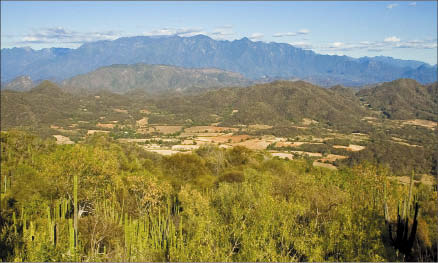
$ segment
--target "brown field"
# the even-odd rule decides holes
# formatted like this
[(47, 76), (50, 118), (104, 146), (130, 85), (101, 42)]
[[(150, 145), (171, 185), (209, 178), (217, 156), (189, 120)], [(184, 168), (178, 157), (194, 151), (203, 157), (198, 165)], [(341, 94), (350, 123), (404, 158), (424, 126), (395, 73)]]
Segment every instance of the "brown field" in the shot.
[(158, 132), (165, 134), (172, 134), (182, 130), (182, 126), (153, 126), (154, 129)]
[(211, 133), (218, 133), (226, 131), (238, 131), (238, 129), (237, 128), (227, 127), (209, 126), (192, 126), (194, 127), (186, 128), (184, 131), (187, 133), (206, 133), (204, 132)]
[(128, 110), (124, 109), (113, 108), (113, 111), (121, 113), (128, 113)]
[(129, 143), (133, 142), (138, 143), (142, 143), (147, 141), (151, 139), (131, 139), (125, 138), (121, 138), (117, 140), (120, 142), (125, 143)]
[(87, 133), (87, 135), (91, 135), (95, 133), (109, 133), (109, 131), (99, 130), (88, 130)]
[(365, 149), (365, 146), (357, 145), (350, 144), (349, 146), (335, 145), (333, 145), (333, 148), (342, 149), (344, 149), (348, 151), (354, 151), (352, 152), (359, 151)]
[(344, 159), (348, 157), (346, 156), (332, 154), (328, 154), (327, 156), (318, 160), (318, 161), (322, 162), (329, 161), (329, 162), (333, 162), (339, 159)]
[(115, 126), (115, 124), (109, 123), (99, 123), (96, 125), (97, 127), (106, 128), (113, 129)]
[(74, 144), (74, 142), (69, 139), (71, 138), (61, 135), (53, 135), (56, 139), (56, 144)]
[(263, 150), (267, 148), (267, 147), (270, 143), (265, 140), (255, 139), (252, 139), (248, 140), (234, 144), (235, 147), (237, 145), (247, 147), (248, 149), (259, 150)]
[(425, 127), (431, 129), (437, 129), (438, 122), (431, 121), (419, 119), (413, 119), (415, 120), (410, 120), (404, 121), (403, 120), (402, 125), (415, 125)]

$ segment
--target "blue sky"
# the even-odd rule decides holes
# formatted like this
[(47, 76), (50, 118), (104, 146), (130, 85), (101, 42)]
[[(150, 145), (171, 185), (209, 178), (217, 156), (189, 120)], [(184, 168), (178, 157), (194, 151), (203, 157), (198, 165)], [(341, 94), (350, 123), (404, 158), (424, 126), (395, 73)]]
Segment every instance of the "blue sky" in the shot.
[(215, 39), (230, 40), (246, 37), (256, 41), (288, 43), (323, 54), (336, 54), (356, 57), (381, 55), (404, 59), (411, 59), (423, 61), (433, 64), (437, 64), (437, 1), (396, 2), (360, 2), (356, 1), (322, 2), (304, 1), (300, 2), (150, 2), (7, 2), (1, 1), (1, 44), (3, 48), (30, 46), (35, 49), (50, 47), (65, 47), (76, 48), (85, 42), (129, 36), (146, 35), (171, 35), (190, 36), (198, 34), (205, 34)]

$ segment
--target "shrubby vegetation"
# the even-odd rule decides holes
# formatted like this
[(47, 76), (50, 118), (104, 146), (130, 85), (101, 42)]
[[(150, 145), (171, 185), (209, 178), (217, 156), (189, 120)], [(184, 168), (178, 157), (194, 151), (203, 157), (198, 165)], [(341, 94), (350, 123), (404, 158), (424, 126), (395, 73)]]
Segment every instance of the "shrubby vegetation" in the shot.
[[(1, 133), (1, 173), (0, 256), (3, 261), (284, 261), (436, 261), (438, 212), (436, 205), (436, 188), (424, 184), (415, 185), (410, 189), (394, 180), (390, 171), (382, 167), (363, 163), (336, 171), (313, 167), (307, 160), (286, 161), (271, 157), (268, 153), (251, 151), (242, 147), (223, 149), (206, 145), (192, 154), (180, 154), (164, 157), (145, 151), (134, 145), (117, 143), (105, 135), (88, 136), (85, 142), (72, 145), (58, 145), (25, 132), (13, 130)], [(413, 249), (407, 255), (396, 249), (390, 241), (388, 227), (396, 223), (398, 206), (408, 204), (408, 200), (413, 200), (420, 205)], [(414, 218), (414, 204), (405, 209), (410, 218)], [(388, 212), (385, 220), (385, 203)], [(415, 228), (411, 222), (408, 229)]]

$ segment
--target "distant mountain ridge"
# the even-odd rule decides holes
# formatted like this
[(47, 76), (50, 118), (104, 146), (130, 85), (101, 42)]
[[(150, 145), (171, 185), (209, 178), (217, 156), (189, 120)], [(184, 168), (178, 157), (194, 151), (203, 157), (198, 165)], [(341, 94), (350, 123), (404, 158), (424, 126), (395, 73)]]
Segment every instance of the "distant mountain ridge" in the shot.
[(188, 69), (180, 67), (161, 65), (157, 65), (135, 64), (136, 65), (114, 65), (100, 68), (89, 73), (76, 76), (62, 82), (62, 85), (64, 89), (74, 92), (79, 90), (83, 90), (89, 92), (104, 91), (108, 91), (116, 93), (126, 93), (132, 91), (139, 90), (149, 92), (182, 91), (190, 89), (219, 88), (233, 86), (245, 86), (250, 84), (251, 82), (238, 73), (224, 71), (217, 69)]
[(430, 83), (437, 80), (437, 65), (432, 66), (418, 61), (406, 61), (386, 57), (364, 58), (357, 59), (345, 56), (322, 55), (286, 44), (276, 43), (253, 42), (247, 38), (231, 41), (217, 41), (203, 35), (190, 37), (169, 36), (165, 37), (150, 37), (144, 36), (120, 38), (112, 41), (101, 41), (86, 43), (76, 49), (56, 48), (37, 50), (23, 48), (1, 49), (1, 73), (2, 81), (7, 82), (20, 75), (28, 75), (33, 79), (49, 79), (61, 81), (77, 75), (87, 73), (101, 67), (116, 64), (134, 64), (138, 63), (153, 64), (163, 64), (189, 68), (216, 68), (228, 71), (237, 72), (250, 79), (254, 80), (262, 78), (287, 79), (303, 79), (317, 84), (326, 85), (342, 84), (356, 86), (394, 80), (400, 78), (412, 77), (421, 83)]

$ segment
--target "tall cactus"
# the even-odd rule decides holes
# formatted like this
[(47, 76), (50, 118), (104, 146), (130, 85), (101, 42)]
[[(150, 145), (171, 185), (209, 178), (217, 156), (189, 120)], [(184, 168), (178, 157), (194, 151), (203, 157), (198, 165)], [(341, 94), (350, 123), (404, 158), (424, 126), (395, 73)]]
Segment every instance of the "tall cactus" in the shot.
[[(417, 220), (419, 207), (418, 203), (414, 197), (415, 209), (413, 221), (410, 231), (409, 230), (409, 223), (410, 205), (412, 196), (413, 178), (413, 172), (410, 179), (408, 200), (403, 200), (403, 206), (401, 207), (399, 202), (397, 213), (396, 234), (394, 238), (391, 222), (388, 215), (386, 199), (386, 194), (385, 197), (384, 210), (385, 216), (385, 222), (388, 226), (389, 236), (391, 243), (398, 251), (402, 252), (408, 259), (411, 255), (412, 250), (417, 230), (418, 222)], [(404, 209), (401, 211), (399, 210)]]
[(78, 177), (76, 174), (74, 177), (74, 245), (75, 249), (77, 247), (78, 229)]

